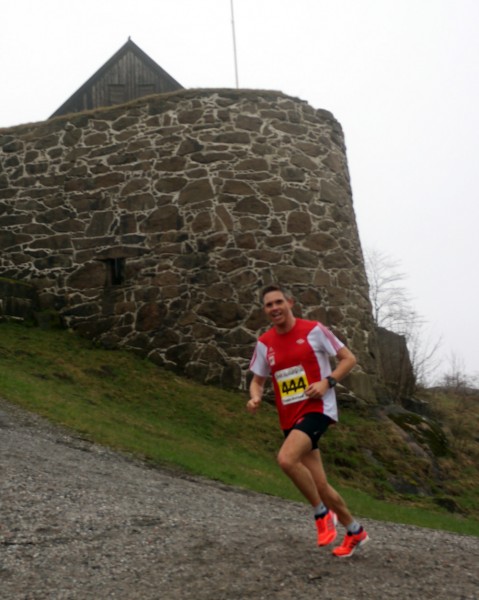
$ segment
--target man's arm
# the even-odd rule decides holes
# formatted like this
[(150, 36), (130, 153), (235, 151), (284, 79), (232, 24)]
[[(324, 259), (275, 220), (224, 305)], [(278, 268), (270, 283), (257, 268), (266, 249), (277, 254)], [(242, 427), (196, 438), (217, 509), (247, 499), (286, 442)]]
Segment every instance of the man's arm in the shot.
[[(338, 352), (336, 356), (337, 362), (335, 369), (332, 371), (331, 375), (336, 381), (340, 381), (346, 377), (357, 363), (357, 360), (355, 356), (347, 347), (343, 346)], [(306, 395), (312, 398), (321, 398), (329, 389), (329, 381), (325, 378), (320, 381), (312, 384), (305, 391)]]
[(343, 346), (338, 352), (336, 356), (338, 362), (335, 368), (331, 374), (332, 377), (338, 381), (340, 381), (346, 377), (357, 363), (357, 360), (355, 356), (347, 347)]
[(250, 398), (246, 405), (247, 410), (252, 413), (255, 413), (259, 407), (262, 399), (266, 377), (262, 377), (258, 375), (254, 374), (249, 387), (250, 394)]

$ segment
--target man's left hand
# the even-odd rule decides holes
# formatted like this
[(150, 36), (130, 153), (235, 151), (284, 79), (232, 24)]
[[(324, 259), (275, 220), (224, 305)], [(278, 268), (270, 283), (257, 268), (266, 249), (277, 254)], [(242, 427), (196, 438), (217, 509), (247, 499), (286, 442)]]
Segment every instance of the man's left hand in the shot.
[(317, 399), (321, 399), (328, 390), (329, 386), (328, 380), (324, 379), (320, 381), (310, 384), (306, 390), (305, 389), (305, 394), (310, 398)]

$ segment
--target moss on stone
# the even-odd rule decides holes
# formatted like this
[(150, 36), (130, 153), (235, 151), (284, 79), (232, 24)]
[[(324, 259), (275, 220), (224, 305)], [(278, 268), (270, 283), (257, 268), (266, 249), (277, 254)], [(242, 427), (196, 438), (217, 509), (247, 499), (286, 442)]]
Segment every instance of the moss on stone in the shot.
[(450, 455), (449, 443), (447, 437), (439, 424), (431, 419), (425, 417), (408, 411), (388, 415), (389, 417), (418, 443), (422, 446), (426, 446), (435, 457), (442, 457)]

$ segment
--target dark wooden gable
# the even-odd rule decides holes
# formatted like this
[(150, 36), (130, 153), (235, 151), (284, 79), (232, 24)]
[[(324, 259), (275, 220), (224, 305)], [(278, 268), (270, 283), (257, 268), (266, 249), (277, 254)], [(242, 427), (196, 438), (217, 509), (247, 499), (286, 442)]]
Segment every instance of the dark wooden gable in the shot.
[(181, 85), (136, 45), (132, 40), (128, 39), (126, 43), (58, 109), (50, 117), (123, 103), (149, 94), (160, 93), (183, 89)]

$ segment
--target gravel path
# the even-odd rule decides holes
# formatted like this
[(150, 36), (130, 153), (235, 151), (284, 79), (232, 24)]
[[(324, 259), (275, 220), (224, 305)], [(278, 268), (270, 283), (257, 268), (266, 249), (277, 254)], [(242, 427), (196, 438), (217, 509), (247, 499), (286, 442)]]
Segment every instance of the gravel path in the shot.
[(5, 600), (101, 600), (105, 599), (220, 600), (310, 600), (315, 597), (325, 600), (394, 599), (479, 600), (479, 538), (365, 520), (372, 542), (361, 552), (346, 560), (332, 557), (329, 550), (315, 547), (315, 534), (308, 506), (240, 490), (193, 477), (185, 477), (149, 466), (86, 441), (0, 400), (0, 599)]

